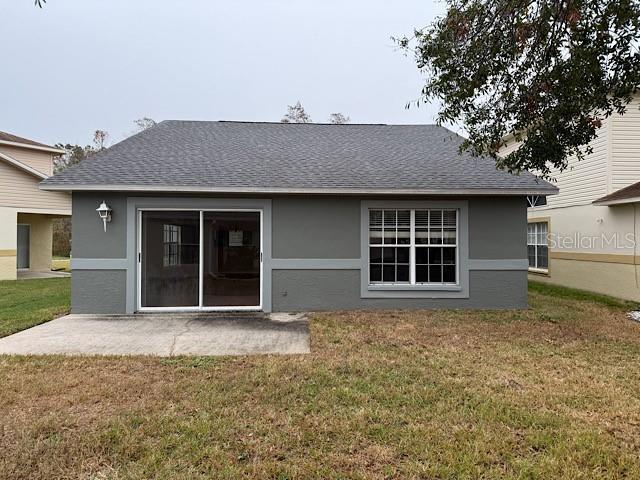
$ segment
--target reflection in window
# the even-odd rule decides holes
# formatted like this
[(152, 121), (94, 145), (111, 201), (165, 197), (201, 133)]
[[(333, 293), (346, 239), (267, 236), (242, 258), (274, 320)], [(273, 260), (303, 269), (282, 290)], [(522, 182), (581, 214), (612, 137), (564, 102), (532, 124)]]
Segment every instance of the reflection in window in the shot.
[(165, 267), (179, 265), (180, 261), (181, 235), (181, 226), (170, 224), (163, 224), (163, 246), (164, 250), (163, 255), (163, 264)]

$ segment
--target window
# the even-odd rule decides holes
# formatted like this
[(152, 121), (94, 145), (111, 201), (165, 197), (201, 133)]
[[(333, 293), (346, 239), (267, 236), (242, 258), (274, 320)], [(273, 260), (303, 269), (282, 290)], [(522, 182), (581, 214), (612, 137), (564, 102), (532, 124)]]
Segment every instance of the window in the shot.
[(548, 222), (535, 222), (528, 224), (527, 238), (528, 260), (530, 269), (543, 270), (548, 270), (548, 243), (547, 239), (548, 231)]
[(179, 225), (167, 224), (163, 224), (163, 266), (174, 266), (180, 264), (181, 228)]
[(456, 284), (458, 280), (457, 263), (457, 234), (458, 228), (457, 210), (445, 209), (369, 209), (369, 284), (402, 284), (413, 285), (436, 284)]

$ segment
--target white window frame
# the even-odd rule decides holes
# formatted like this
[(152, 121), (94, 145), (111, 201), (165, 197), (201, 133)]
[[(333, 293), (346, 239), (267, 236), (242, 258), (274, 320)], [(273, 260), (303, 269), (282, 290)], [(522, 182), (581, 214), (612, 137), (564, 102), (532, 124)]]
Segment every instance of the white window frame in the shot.
[[(549, 220), (534, 220), (527, 223), (527, 251), (529, 246), (535, 246), (535, 266), (529, 266), (528, 270), (535, 273), (548, 273), (549, 269), (548, 267), (549, 263), (549, 244), (548, 240), (549, 230)], [(538, 267), (538, 246), (547, 246), (547, 267)], [(541, 224), (546, 225), (545, 243), (539, 243), (538, 241), (540, 232), (538, 230)], [(534, 239), (534, 243), (529, 243), (529, 227), (533, 225), (535, 230), (533, 233)], [(528, 250), (527, 252), (527, 263), (528, 261)]]
[[(459, 219), (460, 213), (458, 208), (368, 208), (367, 213), (367, 223), (369, 233), (367, 243), (367, 261), (368, 265), (367, 272), (367, 281), (369, 286), (394, 286), (399, 285), (404, 286), (408, 285), (413, 286), (419, 285), (430, 286), (444, 286), (459, 285), (459, 250), (458, 246), (459, 228)], [(416, 257), (417, 259), (416, 250), (422, 248), (454, 248), (456, 253), (455, 258), (455, 282), (417, 282), (416, 277), (417, 266)], [(371, 265), (370, 252), (370, 248), (409, 248), (409, 281), (384, 282), (384, 280), (372, 282), (370, 279), (370, 269)], [(398, 244), (396, 235), (396, 242), (392, 244), (382, 243), (372, 243), (371, 238), (370, 211), (379, 211), (383, 212), (386, 211), (395, 211), (397, 220), (399, 211), (408, 210), (410, 214), (409, 235), (410, 240), (409, 244)], [(444, 211), (455, 212), (455, 243), (431, 243), (431, 236), (428, 237), (430, 243), (424, 244), (416, 244), (416, 211), (426, 211), (430, 212), (440, 211), (444, 217)], [(384, 233), (385, 223), (383, 218), (381, 226), (382, 230), (381, 239), (385, 239)], [(444, 239), (444, 229), (446, 228), (443, 223), (441, 227), (442, 235), (441, 239)], [(396, 220), (396, 226), (394, 227), (397, 233), (399, 227)], [(429, 221), (428, 226), (428, 230), (432, 229)], [(441, 263), (440, 265), (443, 269), (445, 264)], [(380, 277), (383, 278), (383, 270)]]
[[(465, 199), (419, 200), (404, 200), (369, 199), (361, 201), (361, 243), (360, 272), (361, 298), (412, 299), (434, 299), (469, 298), (469, 278), (470, 274), (469, 245), (469, 201)], [(441, 283), (423, 284), (418, 283), (374, 284), (369, 284), (369, 213), (370, 209), (421, 210), (439, 209), (450, 210), (458, 210), (457, 219), (457, 255), (456, 259), (457, 271), (456, 284), (445, 284)]]

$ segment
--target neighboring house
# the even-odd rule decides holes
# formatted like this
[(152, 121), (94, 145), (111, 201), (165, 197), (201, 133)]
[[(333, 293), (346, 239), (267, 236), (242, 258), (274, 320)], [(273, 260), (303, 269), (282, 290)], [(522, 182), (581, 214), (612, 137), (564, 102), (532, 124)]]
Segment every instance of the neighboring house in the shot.
[[(527, 173), (517, 177), (496, 169), (492, 161), (458, 154), (461, 137), (443, 128), (430, 125), (346, 125), (222, 122), (165, 121), (120, 143), (41, 183), (42, 190), (73, 192), (73, 279), (72, 310), (77, 313), (130, 313), (144, 311), (260, 310), (264, 311), (393, 308), (522, 308), (527, 306), (526, 195), (552, 195), (557, 189)], [(105, 224), (96, 211), (104, 201), (111, 210), (111, 221)]]
[(19, 271), (50, 271), (52, 259), (52, 222), (55, 217), (71, 216), (71, 197), (68, 193), (41, 191), (38, 186), (39, 182), (53, 175), (53, 158), (65, 152), (56, 148), (0, 131), (0, 280), (16, 279)]
[[(638, 186), (626, 188), (640, 181), (640, 100), (636, 98), (623, 116), (615, 114), (604, 122), (591, 146), (594, 151), (579, 162), (570, 157), (568, 170), (553, 173), (560, 194), (550, 197), (528, 198), (528, 239), (530, 278), (610, 295), (621, 298), (640, 301), (640, 251), (636, 242), (640, 233), (640, 220)], [(502, 152), (504, 156), (518, 146), (511, 142)]]

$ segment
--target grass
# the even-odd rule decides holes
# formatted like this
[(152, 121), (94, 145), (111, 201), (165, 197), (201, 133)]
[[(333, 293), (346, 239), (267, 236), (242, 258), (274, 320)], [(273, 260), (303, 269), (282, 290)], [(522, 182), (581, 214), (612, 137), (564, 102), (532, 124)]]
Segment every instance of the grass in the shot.
[(437, 311), (343, 312), (315, 314), (311, 320), (312, 354), (296, 356), (256, 356), (215, 358), (87, 357), (0, 357), (0, 478), (22, 479), (53, 478), (117, 479), (292, 478), (640, 478), (640, 325), (625, 318), (625, 304), (534, 284), (530, 291), (529, 311)]
[(2, 337), (47, 321), (69, 312), (70, 306), (70, 278), (54, 278), (50, 279), (36, 279), (12, 281), (0, 281), (0, 337)]

